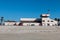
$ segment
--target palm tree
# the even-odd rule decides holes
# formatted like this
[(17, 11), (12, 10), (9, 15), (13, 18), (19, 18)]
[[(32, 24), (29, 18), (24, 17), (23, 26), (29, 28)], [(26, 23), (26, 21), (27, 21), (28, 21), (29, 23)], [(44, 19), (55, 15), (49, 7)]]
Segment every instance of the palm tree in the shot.
[(58, 18), (53, 19), (57, 21), (58, 21)]
[(3, 25), (4, 17), (1, 17), (1, 25)]
[(55, 18), (56, 21), (58, 21), (58, 27), (60, 24), (60, 18)]
[(58, 19), (58, 26), (60, 26), (60, 19)]

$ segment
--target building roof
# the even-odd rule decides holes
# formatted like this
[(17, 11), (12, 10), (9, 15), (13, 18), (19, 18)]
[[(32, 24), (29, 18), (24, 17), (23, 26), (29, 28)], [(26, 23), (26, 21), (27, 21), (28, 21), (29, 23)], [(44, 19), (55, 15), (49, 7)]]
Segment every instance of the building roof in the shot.
[(20, 21), (34, 21), (38, 18), (21, 18)]
[(42, 17), (47, 17), (45, 16), (49, 17), (51, 15), (49, 14), (41, 14)]
[(3, 21), (6, 22), (17, 22), (12, 20), (6, 20), (8, 21)]

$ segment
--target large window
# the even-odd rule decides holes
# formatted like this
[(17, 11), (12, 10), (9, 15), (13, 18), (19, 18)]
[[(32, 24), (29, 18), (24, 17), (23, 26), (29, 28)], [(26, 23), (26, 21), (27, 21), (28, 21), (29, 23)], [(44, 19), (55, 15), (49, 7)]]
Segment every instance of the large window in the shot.
[(41, 20), (44, 22), (45, 22), (45, 20)]

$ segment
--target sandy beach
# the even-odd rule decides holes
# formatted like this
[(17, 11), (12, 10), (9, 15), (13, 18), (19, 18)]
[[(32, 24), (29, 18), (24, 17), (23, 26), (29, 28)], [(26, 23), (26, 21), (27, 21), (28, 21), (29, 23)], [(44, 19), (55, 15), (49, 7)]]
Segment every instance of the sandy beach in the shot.
[(60, 40), (60, 33), (58, 32), (40, 32), (36, 33), (17, 33), (13, 34), (15, 33), (10, 33), (0, 34), (0, 40)]
[[(30, 27), (24, 27), (16, 26), (18, 27), (14, 26), (0, 26), (0, 40), (60, 40), (60, 27), (41, 27), (43, 26), (39, 27), (41, 26), (37, 27), (34, 26)], [(37, 30), (39, 31), (36, 31)]]

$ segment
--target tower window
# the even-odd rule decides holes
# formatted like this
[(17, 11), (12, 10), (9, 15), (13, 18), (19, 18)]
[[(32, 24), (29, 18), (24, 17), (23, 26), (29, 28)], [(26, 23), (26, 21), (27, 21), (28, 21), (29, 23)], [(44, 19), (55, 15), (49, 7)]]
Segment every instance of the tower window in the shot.
[(53, 22), (52, 20), (51, 22)]
[(49, 20), (48, 21), (49, 23)]
[(46, 24), (49, 26), (50, 26), (50, 24)]

